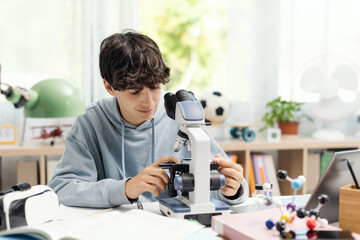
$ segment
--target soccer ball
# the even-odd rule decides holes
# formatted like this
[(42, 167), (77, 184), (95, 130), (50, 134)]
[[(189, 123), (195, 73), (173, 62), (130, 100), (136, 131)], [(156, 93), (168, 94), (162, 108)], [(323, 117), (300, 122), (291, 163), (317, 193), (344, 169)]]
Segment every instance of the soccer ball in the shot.
[(207, 91), (202, 94), (200, 98), (200, 101), (203, 107), (205, 114), (205, 118), (206, 120), (211, 122), (212, 123), (220, 123), (224, 121), (228, 116), (230, 112), (231, 107), (230, 102), (227, 97), (220, 92), (218, 91)]

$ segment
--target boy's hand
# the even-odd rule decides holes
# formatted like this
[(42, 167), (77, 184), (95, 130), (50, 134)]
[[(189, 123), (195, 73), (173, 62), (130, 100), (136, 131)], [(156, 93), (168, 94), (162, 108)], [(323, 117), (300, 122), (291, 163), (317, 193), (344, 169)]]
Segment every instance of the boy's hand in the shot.
[(163, 169), (159, 168), (159, 164), (168, 162), (172, 162), (179, 163), (178, 159), (172, 156), (165, 156), (158, 159), (157, 161), (150, 165), (137, 175), (129, 180), (125, 183), (125, 193), (127, 197), (131, 199), (135, 199), (144, 192), (152, 192), (157, 198), (161, 192), (165, 191), (167, 185), (169, 180), (167, 173)]
[(237, 164), (231, 161), (223, 159), (219, 154), (216, 154), (214, 159), (212, 160), (216, 163), (218, 163), (219, 167), (218, 172), (224, 175), (226, 180), (226, 184), (224, 188), (220, 189), (220, 191), (224, 196), (228, 196), (229, 197), (234, 196), (237, 192), (244, 178), (243, 173), (243, 168)]

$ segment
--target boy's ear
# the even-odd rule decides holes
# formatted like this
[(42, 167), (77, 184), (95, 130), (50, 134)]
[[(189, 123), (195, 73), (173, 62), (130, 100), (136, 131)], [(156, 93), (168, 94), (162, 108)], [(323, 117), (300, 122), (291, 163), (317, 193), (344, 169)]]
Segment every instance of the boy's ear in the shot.
[(104, 79), (103, 78), (103, 83), (106, 90), (109, 94), (113, 96), (114, 94), (114, 90), (112, 86)]

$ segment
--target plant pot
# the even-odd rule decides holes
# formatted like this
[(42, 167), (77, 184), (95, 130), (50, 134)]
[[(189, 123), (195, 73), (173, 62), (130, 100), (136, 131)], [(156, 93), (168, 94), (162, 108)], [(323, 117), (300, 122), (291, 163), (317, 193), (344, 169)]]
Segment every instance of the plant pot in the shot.
[(281, 134), (284, 135), (298, 135), (299, 122), (278, 122), (278, 126), (281, 130)]

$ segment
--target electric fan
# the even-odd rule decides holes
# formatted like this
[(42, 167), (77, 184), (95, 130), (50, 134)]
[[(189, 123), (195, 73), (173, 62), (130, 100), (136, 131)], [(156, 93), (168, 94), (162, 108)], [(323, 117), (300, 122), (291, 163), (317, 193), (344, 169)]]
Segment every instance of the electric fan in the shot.
[(311, 60), (302, 67), (297, 75), (299, 79), (296, 81), (300, 86), (295, 87), (295, 95), (299, 95), (300, 89), (304, 90), (303, 96), (308, 95), (307, 97), (314, 97), (307, 94), (317, 95), (317, 101), (313, 104), (311, 113), (312, 117), (323, 124), (323, 128), (316, 131), (311, 136), (318, 139), (331, 140), (340, 140), (345, 138), (345, 134), (338, 130), (330, 128), (329, 124), (346, 119), (353, 114), (359, 107), (360, 101), (360, 97), (358, 89), (359, 71), (356, 65), (348, 59), (341, 56), (331, 55), (322, 55)]

